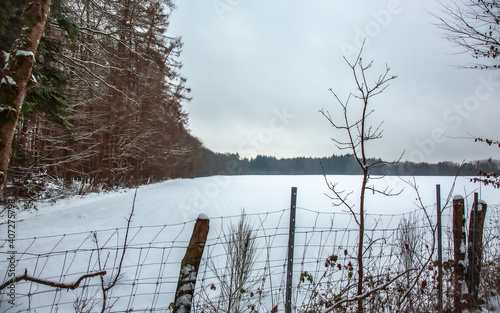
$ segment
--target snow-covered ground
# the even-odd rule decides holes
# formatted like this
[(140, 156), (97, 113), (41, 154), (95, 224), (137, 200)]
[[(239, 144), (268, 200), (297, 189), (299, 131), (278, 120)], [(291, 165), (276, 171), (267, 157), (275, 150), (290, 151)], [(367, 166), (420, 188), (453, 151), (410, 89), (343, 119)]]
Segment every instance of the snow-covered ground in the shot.
[[(331, 195), (323, 176), (216, 176), (196, 179), (176, 179), (129, 190), (62, 199), (55, 203), (36, 203), (37, 211), (17, 212), (15, 220), (15, 250), (20, 261), (15, 268), (17, 275), (21, 275), (29, 264), (28, 270), (51, 278), (66, 277), (71, 281), (75, 276), (71, 276), (71, 271), (89, 269), (96, 271), (99, 264), (88, 264), (92, 256), (79, 257), (70, 261), (71, 256), (62, 252), (78, 248), (91, 250), (97, 244), (90, 234), (95, 230), (99, 236), (98, 243), (102, 246), (120, 246), (127, 217), (134, 204), (135, 212), (132, 221), (132, 241), (149, 243), (153, 247), (159, 247), (164, 243), (175, 239), (175, 250), (168, 260), (173, 265), (168, 268), (164, 266), (154, 267), (154, 271), (167, 271), (172, 278), (179, 273), (179, 265), (173, 260), (182, 258), (184, 251), (182, 247), (189, 239), (193, 221), (201, 214), (205, 214), (212, 220), (239, 215), (243, 209), (248, 215), (287, 210), (290, 206), (291, 187), (298, 187), (297, 208), (326, 213), (341, 213), (346, 211), (339, 207), (334, 207), (331, 200), (325, 194)], [(398, 197), (385, 197), (379, 194), (368, 193), (366, 201), (368, 214), (400, 214), (416, 211), (416, 192), (402, 180), (414, 180), (410, 177), (386, 177), (379, 180), (371, 180), (369, 185), (382, 190), (388, 187), (396, 191), (404, 190)], [(454, 182), (454, 177), (417, 177), (416, 181), (424, 205), (435, 211), (436, 195), (436, 183), (441, 185), (441, 198), (444, 206)], [(453, 195), (460, 194), (466, 197), (466, 207), (471, 208), (473, 192), (479, 192), (481, 198), (490, 206), (499, 206), (499, 190), (470, 183), (468, 178), (458, 178), (455, 183)], [(349, 199), (353, 203), (357, 203), (361, 181), (360, 176), (328, 176), (329, 181), (338, 183), (338, 188), (353, 192)], [(147, 304), (141, 304), (139, 295), (134, 294), (136, 307), (144, 309), (156, 305), (166, 308), (173, 299), (149, 299)], [(57, 265), (33, 256), (55, 250), (60, 254), (59, 262), (71, 264), (58, 269)], [(8, 272), (9, 263), (7, 259), (9, 247), (5, 241), (0, 248), (0, 273)], [(318, 223), (316, 216), (298, 213), (297, 226)], [(8, 298), (3, 293), (0, 297), (0, 312), (15, 312), (22, 307), (13, 308), (6, 302)], [(268, 222), (288, 225), (287, 216), (283, 217), (283, 213), (276, 213)], [(219, 234), (225, 229), (219, 229), (215, 222), (211, 228), (209, 237), (216, 241), (214, 234)], [(145, 257), (140, 255), (142, 250), (132, 250), (128, 252), (144, 263)], [(148, 250), (148, 261), (155, 258), (167, 259), (152, 250)], [(0, 238), (7, 238), (7, 224), (1, 224), (0, 229)], [(50, 304), (56, 301), (52, 296), (47, 301), (47, 312), (51, 311)], [(7, 216), (2, 216), (2, 222), (7, 221)], [(132, 275), (134, 271), (129, 269), (127, 275)], [(160, 252), (165, 254), (165, 244)], [(46, 312), (43, 308), (36, 312)], [(313, 216), (309, 221), (307, 216)]]
[[(325, 194), (331, 195), (323, 176), (215, 176), (206, 178), (188, 179), (177, 179), (140, 187), (137, 192), (136, 213), (133, 221), (133, 225), (155, 225), (179, 223), (195, 219), (201, 212), (211, 217), (238, 215), (243, 208), (249, 213), (259, 213), (283, 209), (290, 206), (290, 187), (298, 187), (297, 206), (323, 212), (342, 210), (331, 206), (331, 201)], [(132, 207), (135, 190), (130, 189), (117, 192), (90, 195), (61, 200), (55, 204), (47, 203), (37, 203), (38, 211), (32, 212), (22, 212), (16, 216), (20, 220), (17, 233), (18, 237), (26, 237), (120, 227), (124, 226), (124, 219)], [(368, 213), (403, 213), (415, 210), (416, 195), (414, 190), (402, 181), (414, 178), (385, 177), (381, 180), (371, 180), (370, 184), (380, 189), (390, 186), (395, 192), (404, 189), (402, 194), (396, 197), (385, 197), (381, 195), (368, 193), (367, 201)], [(417, 177), (416, 180), (425, 205), (432, 205), (436, 202), (435, 185), (441, 184), (441, 198), (445, 201), (454, 181), (454, 177)], [(478, 184), (470, 183), (468, 178), (458, 178), (454, 194), (468, 195), (478, 191), (481, 198), (491, 205), (499, 202), (498, 191), (490, 187), (482, 187)], [(358, 192), (361, 182), (360, 176), (328, 176), (329, 181), (338, 183), (339, 188), (354, 192), (350, 199), (355, 204), (358, 200)]]

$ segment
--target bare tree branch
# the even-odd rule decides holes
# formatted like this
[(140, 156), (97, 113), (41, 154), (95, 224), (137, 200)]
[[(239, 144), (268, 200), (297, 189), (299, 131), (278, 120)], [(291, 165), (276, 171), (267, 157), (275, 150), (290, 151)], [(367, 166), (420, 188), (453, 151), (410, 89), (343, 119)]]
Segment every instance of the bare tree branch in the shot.
[(337, 308), (346, 303), (352, 302), (356, 302), (364, 299), (372, 295), (377, 292), (386, 288), (389, 286), (398, 279), (403, 276), (409, 273), (410, 272), (418, 270), (416, 269), (409, 269), (399, 274), (393, 278), (389, 281), (362, 294), (357, 295), (353, 297), (345, 299), (335, 303), (334, 305), (328, 308), (322, 310), (321, 313), (327, 313), (332, 311)]
[(73, 290), (79, 287), (80, 283), (85, 279), (94, 277), (98, 276), (102, 276), (106, 275), (107, 271), (101, 271), (93, 273), (82, 275), (76, 282), (71, 284), (65, 283), (55, 282), (31, 276), (27, 272), (26, 268), (24, 274), (11, 279), (0, 285), (0, 291), (6, 288), (10, 285), (16, 283), (20, 281), (29, 281), (40, 284), (56, 288), (68, 289)]
[(437, 19), (436, 26), (443, 31), (443, 37), (454, 44), (463, 49), (460, 53), (470, 53), (475, 60), (482, 58), (489, 61), (485, 63), (473, 63), (466, 68), (495, 69), (500, 67), (497, 57), (500, 56), (500, 2), (496, 0), (467, 0), (462, 2), (452, 1), (450, 5), (439, 1), (441, 10), (440, 14), (431, 14)]

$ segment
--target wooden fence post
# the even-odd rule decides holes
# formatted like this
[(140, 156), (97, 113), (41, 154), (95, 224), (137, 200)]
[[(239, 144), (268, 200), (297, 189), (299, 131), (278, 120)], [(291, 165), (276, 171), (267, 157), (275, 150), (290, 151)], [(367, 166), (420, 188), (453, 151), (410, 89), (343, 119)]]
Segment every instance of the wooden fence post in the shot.
[(487, 206), (485, 202), (478, 199), (478, 194), (475, 192), (475, 198), (470, 220), (469, 230), (468, 257), (469, 262), (466, 273), (466, 280), (469, 296), (469, 308), (477, 308), (478, 304), (478, 291), (480, 283), (480, 275), (482, 258), (483, 236), (484, 223), (485, 219)]
[(461, 195), (456, 195), (453, 199), (453, 230), (455, 271), (454, 280), (454, 313), (461, 313), (466, 308), (462, 300), (462, 289), (465, 279), (466, 249), (466, 237), (465, 222), (464, 199)]
[(209, 230), (209, 220), (207, 216), (201, 213), (196, 222), (193, 231), (186, 253), (181, 263), (181, 267), (179, 277), (175, 298), (173, 312), (184, 313), (189, 313), (191, 310), (193, 297), (198, 271), (208, 234)]

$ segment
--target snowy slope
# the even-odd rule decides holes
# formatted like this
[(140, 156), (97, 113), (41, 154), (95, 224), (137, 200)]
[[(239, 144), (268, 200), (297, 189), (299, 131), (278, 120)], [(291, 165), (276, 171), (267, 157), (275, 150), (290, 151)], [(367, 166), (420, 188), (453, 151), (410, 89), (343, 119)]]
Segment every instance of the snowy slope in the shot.
[[(195, 219), (199, 214), (204, 213), (211, 217), (238, 215), (243, 208), (249, 213), (257, 213), (288, 208), (290, 204), (290, 191), (293, 186), (298, 187), (297, 206), (325, 212), (339, 210), (331, 205), (331, 201), (324, 193), (331, 195), (322, 176), (217, 176), (208, 178), (186, 179), (178, 179), (140, 187), (137, 192), (136, 213), (133, 221), (133, 225), (154, 225), (183, 222)], [(120, 192), (78, 197), (59, 201), (55, 204), (42, 203), (37, 205), (39, 210), (31, 213), (23, 212), (17, 216), (23, 220), (19, 225), (19, 236), (24, 237), (120, 227), (124, 226), (125, 218), (132, 207), (135, 190), (125, 190)], [(373, 184), (381, 189), (388, 185), (396, 191), (405, 188), (401, 195), (389, 198), (378, 195), (368, 194), (367, 202), (370, 213), (408, 212), (415, 209), (416, 193), (399, 178), (387, 177), (382, 180), (372, 180)], [(418, 177), (417, 182), (425, 205), (432, 205), (435, 201), (435, 184), (441, 184), (442, 197), (445, 201), (453, 182), (453, 177)], [(481, 191), (480, 197), (489, 204), (496, 203), (497, 192), (491, 188), (482, 188), (477, 184), (470, 183), (467, 178), (459, 178), (455, 187), (455, 194), (469, 194), (475, 191)], [(339, 188), (354, 192), (350, 198), (353, 203), (357, 202), (357, 192), (360, 186), (360, 177), (354, 176), (329, 177), (330, 181), (339, 183)]]

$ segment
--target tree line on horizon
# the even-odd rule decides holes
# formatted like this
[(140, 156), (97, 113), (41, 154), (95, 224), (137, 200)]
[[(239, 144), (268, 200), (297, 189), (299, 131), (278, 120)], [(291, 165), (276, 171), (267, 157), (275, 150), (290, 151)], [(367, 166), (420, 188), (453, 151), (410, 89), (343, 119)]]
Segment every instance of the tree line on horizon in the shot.
[[(355, 158), (350, 155), (334, 155), (327, 157), (311, 157), (277, 158), (273, 156), (258, 155), (252, 158), (242, 158), (236, 153), (216, 153), (206, 149), (204, 160), (194, 172), (196, 177), (218, 175), (337, 175), (360, 175), (361, 171)], [(500, 161), (491, 159), (472, 161), (462, 164), (447, 161), (435, 163), (402, 161), (398, 163), (385, 163), (372, 169), (372, 175), (415, 176), (476, 176), (479, 171), (486, 172), (498, 172), (500, 168)], [(373, 161), (382, 161), (378, 159)]]

